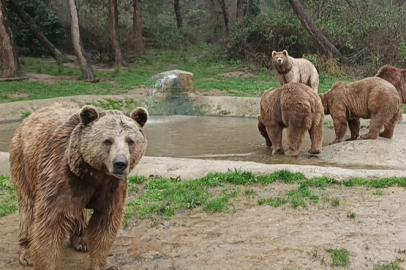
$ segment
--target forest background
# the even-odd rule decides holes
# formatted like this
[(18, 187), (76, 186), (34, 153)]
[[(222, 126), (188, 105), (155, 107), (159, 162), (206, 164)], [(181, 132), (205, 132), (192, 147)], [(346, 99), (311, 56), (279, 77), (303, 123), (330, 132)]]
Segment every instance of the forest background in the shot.
[[(403, 69), (406, 65), (406, 0), (373, 1), (369, 0), (193, 0), (88, 0), (84, 1), (44, 0), (0, 0), (1, 8), (5, 11), (0, 17), (0, 38), (5, 41), (8, 33), (11, 38), (9, 49), (3, 41), (0, 51), (2, 68), (0, 78), (5, 81), (0, 84), (0, 103), (24, 99), (50, 97), (36, 92), (39, 86), (32, 82), (20, 82), (30, 72), (64, 76), (74, 76), (85, 80), (75, 84), (75, 89), (67, 91), (52, 90), (51, 96), (97, 93), (120, 93), (135, 87), (149, 87), (152, 83), (151, 78), (154, 74), (173, 68), (185, 69), (197, 75), (196, 86), (197, 90), (219, 89), (238, 96), (260, 96), (265, 89), (277, 85), (271, 62), (271, 51), (287, 49), (291, 56), (307, 58), (314, 63), (320, 74), (321, 92), (326, 92), (334, 81), (341, 80), (350, 80), (374, 75), (381, 66), (389, 64)], [(253, 75), (245, 80), (219, 78), (219, 74), (231, 71), (243, 71)], [(112, 68), (112, 72), (93, 70), (92, 66)], [(97, 87), (82, 85), (85, 81), (100, 82)], [(11, 93), (26, 92), (28, 97), (22, 95), (12, 98)], [(49, 43), (42, 42), (37, 33), (42, 33)], [(107, 80), (118, 82), (115, 86), (103, 84)], [(74, 60), (78, 63), (80, 68), (68, 64)], [(43, 93), (48, 86), (41, 86)]]

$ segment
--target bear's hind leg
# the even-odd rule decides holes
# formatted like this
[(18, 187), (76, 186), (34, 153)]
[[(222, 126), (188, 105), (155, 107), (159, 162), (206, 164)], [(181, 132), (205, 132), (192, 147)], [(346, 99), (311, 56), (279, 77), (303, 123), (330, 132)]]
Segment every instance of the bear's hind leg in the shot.
[(369, 132), (361, 136), (361, 139), (376, 139), (384, 125), (381, 117), (373, 116), (372, 114), (369, 128)]
[(87, 209), (84, 209), (77, 220), (75, 221), (74, 230), (72, 235), (70, 239), (70, 247), (71, 247), (76, 250), (82, 252), (87, 252), (88, 250), (86, 242), (84, 238), (84, 232), (87, 225), (89, 213)]
[(309, 133), (311, 142), (311, 147), (308, 151), (308, 153), (313, 154), (319, 154), (321, 151), (323, 138), (322, 133), (323, 135), (323, 122), (321, 117), (320, 122), (319, 120), (317, 124), (313, 123), (312, 127), (309, 129)]
[(393, 136), (395, 127), (398, 121), (399, 121), (397, 117), (396, 116), (388, 122), (384, 124), (384, 130), (378, 135), (381, 137), (388, 138), (392, 138)]
[(302, 142), (304, 136), (307, 130), (306, 128), (298, 128), (288, 127), (287, 138), (287, 150), (285, 153), (286, 156), (298, 156)]
[(19, 241), (20, 248), (19, 255), (19, 261), (21, 265), (28, 266), (32, 266), (31, 258), (30, 257), (29, 250), (31, 243), (31, 230), (32, 230), (31, 226), (34, 222), (33, 217), (33, 206), (26, 202), (19, 196), (18, 203), (19, 213), (20, 219), (19, 228), (20, 226)]
[(348, 125), (351, 133), (351, 137), (346, 140), (347, 141), (355, 140), (359, 137), (360, 125), (360, 120), (358, 119), (351, 119), (353, 120), (348, 120)]

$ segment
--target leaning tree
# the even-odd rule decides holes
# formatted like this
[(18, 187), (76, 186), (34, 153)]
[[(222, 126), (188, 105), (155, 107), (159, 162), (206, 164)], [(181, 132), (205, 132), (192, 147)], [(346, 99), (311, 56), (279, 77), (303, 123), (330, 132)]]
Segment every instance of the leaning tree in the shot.
[(0, 0), (0, 52), (1, 66), (0, 79), (5, 80), (9, 80), (20, 79), (25, 76), (23, 72), (22, 72), (18, 58), (17, 49), (14, 39), (6, 13), (3, 0)]

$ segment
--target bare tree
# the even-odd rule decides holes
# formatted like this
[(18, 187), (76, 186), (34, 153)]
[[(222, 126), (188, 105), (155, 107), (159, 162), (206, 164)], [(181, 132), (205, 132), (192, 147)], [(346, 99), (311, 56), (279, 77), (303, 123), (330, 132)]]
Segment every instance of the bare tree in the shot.
[(135, 55), (144, 55), (145, 53), (145, 45), (142, 33), (142, 1), (140, 0), (133, 0), (133, 6), (134, 10), (133, 21), (134, 42)]
[(218, 0), (219, 3), (221, 8), (223, 17), (224, 19), (225, 29), (227, 37), (229, 36), (229, 17), (227, 8), (227, 4), (226, 4), (225, 0)]
[(178, 29), (182, 28), (182, 18), (180, 8), (179, 0), (174, 0), (174, 9), (176, 18), (177, 26)]
[(253, 5), (252, 0), (247, 0), (247, 8), (246, 15), (247, 13), (247, 18), (251, 18), (252, 14), (252, 7)]
[(129, 65), (129, 64), (122, 52), (119, 35), (118, 28), (118, 15), (117, 0), (109, 0), (109, 5), (110, 27), (110, 36), (112, 48), (114, 54), (115, 62), (116, 65), (120, 65), (126, 67)]
[(301, 22), (308, 32), (319, 46), (325, 53), (332, 53), (333, 56), (337, 58), (341, 61), (344, 61), (344, 57), (342, 55), (338, 50), (324, 35), (318, 28), (311, 19), (305, 12), (302, 6), (298, 0), (289, 0), (289, 3), (292, 7), (295, 13)]
[(243, 18), (243, 0), (237, 0), (236, 11), (236, 19), (238, 22), (242, 22)]
[(3, 2), (3, 0), (0, 0), (0, 52), (1, 64), (2, 70), (1, 68), (0, 78), (11, 79), (17, 79), (25, 75), (22, 72), (18, 58), (17, 50), (12, 32), (8, 21)]
[(30, 16), (29, 14), (25, 12), (24, 8), (20, 4), (19, 0), (10, 0), (11, 6), (12, 4), (13, 9), (16, 13), (27, 26), (40, 43), (48, 52), (54, 59), (58, 61), (63, 59), (63, 55), (47, 38), (42, 32), (39, 28), (35, 22)]
[(95, 77), (94, 74), (93, 69), (89, 61), (86, 57), (85, 51), (82, 42), (81, 42), (79, 26), (77, 10), (75, 0), (68, 0), (69, 7), (71, 19), (71, 31), (72, 41), (75, 53), (77, 57), (79, 64), (84, 80), (88, 80), (92, 81)]

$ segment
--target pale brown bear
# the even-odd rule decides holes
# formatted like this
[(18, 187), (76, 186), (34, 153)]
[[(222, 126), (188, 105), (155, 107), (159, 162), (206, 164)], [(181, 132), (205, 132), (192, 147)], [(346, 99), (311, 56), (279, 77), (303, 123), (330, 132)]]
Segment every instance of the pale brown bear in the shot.
[[(133, 110), (129, 116), (119, 111), (106, 111), (100, 112), (90, 105), (80, 108), (75, 104), (57, 103), (35, 112), (22, 123), (13, 136), (10, 148), (11, 177), (18, 195), (18, 203), (20, 219), (19, 243), (20, 247), (19, 262), (24, 265), (33, 265), (35, 270), (54, 270), (58, 268), (58, 264), (67, 239), (70, 239), (70, 246), (81, 251), (90, 251), (90, 270), (111, 269), (120, 269), (108, 261), (108, 256), (122, 222), (124, 205), (127, 194), (127, 176), (145, 153), (147, 142), (143, 127), (148, 118), (148, 111), (140, 107)], [(87, 209), (93, 209), (93, 214), (88, 221)]]
[[(305, 133), (309, 132), (311, 143), (311, 148), (307, 151), (311, 154), (318, 154), (321, 152), (323, 135), (323, 128), (322, 130), (324, 116), (323, 107), (320, 98), (311, 88), (306, 85), (298, 83), (290, 83), (282, 85), (280, 88), (266, 91), (263, 95), (260, 101), (260, 116), (258, 116), (258, 130), (265, 139), (268, 147), (273, 147), (272, 154), (279, 153), (289, 156), (298, 156)], [(287, 149), (285, 152), (282, 144), (282, 130), (287, 127)]]
[(272, 51), (272, 61), (275, 68), (277, 72), (277, 77), (280, 84), (281, 85), (291, 82), (302, 83), (307, 85), (313, 89), (318, 94), (319, 80), (319, 75), (315, 67), (309, 60), (302, 58), (292, 58), (285, 49), (281, 52)]
[(347, 121), (352, 136), (348, 140), (355, 140), (359, 137), (360, 125), (360, 118), (367, 119), (371, 119), (368, 133), (361, 136), (362, 139), (375, 139), (379, 136), (387, 138), (392, 138), (395, 126), (402, 117), (402, 106), (400, 98), (394, 86), (385, 80), (378, 77), (370, 77), (362, 80), (350, 83), (337, 83), (326, 93), (320, 96), (324, 109), (325, 116), (330, 114), (333, 121), (336, 137), (332, 144), (341, 142), (345, 134), (347, 127)]
[(374, 76), (382, 78), (394, 85), (397, 90), (403, 104), (406, 104), (406, 69), (400, 69), (393, 66), (388, 65), (384, 65), (386, 66), (381, 67), (377, 74)]

